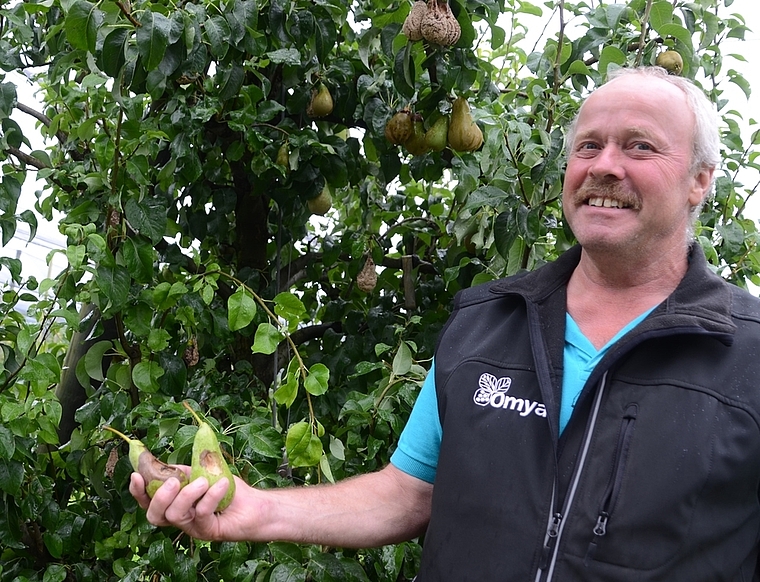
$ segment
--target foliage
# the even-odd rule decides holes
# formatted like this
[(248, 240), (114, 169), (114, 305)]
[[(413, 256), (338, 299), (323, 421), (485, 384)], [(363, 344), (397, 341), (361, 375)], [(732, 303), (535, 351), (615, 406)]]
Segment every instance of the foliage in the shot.
[[(204, 580), (245, 581), (410, 580), (419, 561), (419, 542), (359, 551), (284, 544), (202, 543), (150, 526), (125, 488), (130, 469), (124, 444), (101, 429), (106, 423), (136, 437), (167, 462), (188, 462), (193, 428), (181, 401), (190, 400), (207, 413), (241, 477), (260, 488), (317, 483), (375, 470), (387, 463), (425, 374), (453, 296), (459, 289), (550, 261), (573, 242), (559, 208), (564, 129), (588, 90), (601, 83), (610, 68), (653, 63), (659, 51), (672, 47), (684, 56), (684, 74), (698, 80), (723, 113), (724, 158), (714, 198), (700, 217), (699, 239), (717, 270), (739, 285), (760, 282), (757, 224), (742, 214), (756, 188), (739, 182), (757, 179), (757, 130), (748, 143), (738, 130), (745, 121), (723, 98), (728, 83), (750, 90), (719, 49), (722, 40), (748, 31), (741, 15), (730, 13), (731, 0), (532, 3), (520, 0), (450, 0), (463, 34), (452, 48), (408, 41), (399, 31), (412, 5), (408, 0), (220, 0), (156, 1), (28, 0), (0, 8), (0, 231), (5, 245), (22, 222), (36, 230), (37, 214), (17, 211), (24, 180), (33, 173), (45, 182), (35, 208), (47, 220), (60, 211), (68, 268), (50, 280), (23, 279), (19, 260), (0, 258), (15, 283), (0, 304), (0, 581)], [(409, 109), (431, 127), (459, 95), (467, 98), (486, 141), (477, 152), (435, 151), (414, 155), (384, 139), (385, 124), (398, 110)], [(43, 111), (18, 101), (13, 71), (27, 74), (39, 85)], [(321, 83), (330, 91), (335, 107), (322, 118), (307, 115), (312, 93)], [(369, 291), (355, 280), (369, 259), (376, 263), (377, 285)], [(308, 202), (329, 191), (333, 207), (323, 216), (311, 215)], [(44, 151), (29, 149), (32, 131), (46, 139)], [(550, 18), (560, 24), (541, 36), (534, 32)], [(31, 305), (24, 317), (19, 301)]]

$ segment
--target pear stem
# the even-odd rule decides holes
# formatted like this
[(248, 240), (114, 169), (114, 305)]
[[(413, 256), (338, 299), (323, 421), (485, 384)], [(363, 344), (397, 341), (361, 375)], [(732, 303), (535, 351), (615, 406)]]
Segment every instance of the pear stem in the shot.
[(196, 412), (187, 402), (188, 401), (183, 401), (183, 405), (188, 409), (200, 427), (203, 423), (204, 422)]
[(123, 433), (112, 427), (107, 425), (102, 427), (104, 428), (102, 429), (108, 430), (116, 434), (122, 438), (128, 443), (130, 443), (132, 439), (128, 437)]

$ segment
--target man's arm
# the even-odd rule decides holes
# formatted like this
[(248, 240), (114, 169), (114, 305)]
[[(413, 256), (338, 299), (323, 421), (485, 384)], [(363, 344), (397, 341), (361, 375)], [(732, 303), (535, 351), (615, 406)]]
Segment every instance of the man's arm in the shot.
[(144, 484), (139, 474), (133, 474), (130, 489), (140, 505), (147, 510), (148, 521), (159, 526), (173, 525), (198, 539), (236, 541), (287, 541), (343, 547), (375, 547), (410, 539), (423, 533), (429, 521), (433, 486), (390, 465), (380, 471), (351, 478), (336, 484), (264, 490), (252, 488), (237, 478), (235, 498), (225, 511), (217, 514), (214, 510), (228, 488), (227, 480), (222, 480), (209, 489), (205, 479), (197, 479), (180, 490), (176, 479), (168, 480), (150, 500), (144, 492)]

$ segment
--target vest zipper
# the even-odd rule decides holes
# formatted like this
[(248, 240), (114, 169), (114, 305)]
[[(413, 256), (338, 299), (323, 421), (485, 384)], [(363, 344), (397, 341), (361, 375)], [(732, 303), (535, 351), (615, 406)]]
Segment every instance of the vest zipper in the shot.
[[(566, 521), (563, 516), (567, 516), (573, 504), (590, 446), (591, 438), (594, 433), (596, 423), (601, 406), (602, 399), (607, 383), (607, 372), (605, 372), (601, 380), (595, 398), (581, 449), (579, 460), (564, 505), (562, 513), (554, 513), (547, 529), (546, 540), (544, 547), (544, 553), (535, 581), (540, 581), (545, 570), (547, 572), (543, 582), (552, 582), (559, 547)], [(554, 511), (554, 493), (552, 499), (552, 511)], [(544, 565), (550, 555), (550, 561)]]
[(606, 535), (608, 523), (620, 492), (635, 422), (637, 414), (637, 404), (629, 404), (624, 413), (615, 453), (613, 470), (610, 480), (602, 498), (596, 524), (593, 529), (593, 536), (586, 553), (584, 564), (588, 567), (595, 558), (599, 541)]

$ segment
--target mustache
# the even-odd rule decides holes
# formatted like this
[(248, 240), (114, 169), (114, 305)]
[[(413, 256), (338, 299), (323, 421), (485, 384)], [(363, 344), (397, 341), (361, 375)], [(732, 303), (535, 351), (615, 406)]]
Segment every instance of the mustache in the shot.
[(618, 201), (622, 206), (636, 209), (640, 209), (640, 201), (638, 196), (626, 188), (618, 181), (601, 180), (589, 178), (572, 194), (572, 201), (577, 205), (586, 204), (591, 198), (606, 198)]

